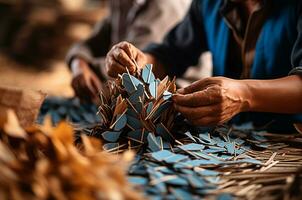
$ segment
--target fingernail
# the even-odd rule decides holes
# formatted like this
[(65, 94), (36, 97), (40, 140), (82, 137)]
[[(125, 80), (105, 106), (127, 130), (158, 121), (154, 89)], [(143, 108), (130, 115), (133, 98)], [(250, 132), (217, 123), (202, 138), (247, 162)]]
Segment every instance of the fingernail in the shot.
[(128, 68), (129, 73), (133, 75), (134, 71), (132, 67), (130, 68)]
[(130, 68), (132, 69), (131, 70), (134, 72), (138, 71), (136, 70), (138, 69), (134, 66)]

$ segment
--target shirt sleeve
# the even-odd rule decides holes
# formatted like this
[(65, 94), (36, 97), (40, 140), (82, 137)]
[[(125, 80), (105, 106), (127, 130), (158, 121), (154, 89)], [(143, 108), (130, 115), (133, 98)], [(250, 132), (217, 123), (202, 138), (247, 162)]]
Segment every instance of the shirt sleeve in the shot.
[(85, 40), (75, 44), (71, 48), (67, 54), (66, 60), (68, 65), (71, 66), (71, 64), (72, 60), (76, 57), (82, 58), (83, 59), (91, 65), (94, 70), (96, 70), (100, 64), (102, 59), (101, 58), (101, 57), (105, 57), (110, 47), (111, 35), (111, 25), (109, 20), (107, 19), (106, 19), (96, 25), (93, 32), (91, 36)]
[(204, 35), (204, 30), (202, 21), (202, 17), (200, 5), (200, 1), (194, 0), (191, 5), (189, 10), (182, 22), (175, 26), (165, 37), (161, 44), (151, 44), (144, 49), (144, 52), (149, 53), (156, 57), (165, 67), (166, 72), (171, 76), (181, 76), (186, 70), (189, 66), (196, 65), (201, 54), (203, 52), (207, 50), (207, 46), (206, 41)]
[(302, 67), (296, 67), (290, 71), (289, 75), (302, 75)]
[(143, 48), (151, 42), (157, 43), (162, 41), (166, 33), (178, 23), (183, 19), (189, 8), (192, 0), (150, 0), (152, 1), (147, 1), (145, 6), (140, 10), (132, 23), (128, 29), (129, 31), (126, 36), (125, 40), (133, 44), (139, 48)]
[(289, 75), (302, 75), (302, 3), (298, 3), (301, 5), (298, 5), (298, 12), (297, 10), (298, 15), (297, 28), (298, 34), (297, 39), (294, 46), (292, 54), (292, 66), (294, 67), (289, 73)]

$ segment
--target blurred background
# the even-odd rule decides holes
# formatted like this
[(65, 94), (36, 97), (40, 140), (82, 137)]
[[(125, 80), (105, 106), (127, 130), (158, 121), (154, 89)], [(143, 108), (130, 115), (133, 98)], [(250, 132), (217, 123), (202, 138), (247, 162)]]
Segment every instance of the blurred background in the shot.
[[(110, 14), (109, 0), (0, 0), (0, 86), (8, 86), (19, 87), (27, 89), (41, 90), (50, 96), (71, 97), (75, 95), (71, 86), (71, 74), (66, 64), (65, 59), (67, 52), (73, 44), (87, 38), (91, 33), (95, 24), (103, 19)], [(177, 79), (178, 85), (183, 87), (187, 85), (191, 82), (200, 78), (210, 76), (212, 67), (211, 56), (208, 52), (201, 56), (200, 63), (198, 68), (190, 68), (185, 75), (183, 79)]]
[(73, 91), (70, 85), (71, 76), (64, 59), (69, 48), (75, 42), (85, 38), (90, 34), (95, 23), (103, 18), (108, 14), (107, 3), (105, 0), (0, 0), (0, 86), (11, 86), (28, 88), (41, 90), (51, 95), (67, 97), (73, 96)]

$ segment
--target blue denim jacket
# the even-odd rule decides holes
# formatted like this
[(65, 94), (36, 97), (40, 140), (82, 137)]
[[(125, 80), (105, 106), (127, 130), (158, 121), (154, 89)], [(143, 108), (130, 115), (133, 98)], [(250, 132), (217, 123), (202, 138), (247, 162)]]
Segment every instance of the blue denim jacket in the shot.
[[(225, 3), (225, 0), (194, 0), (184, 20), (168, 33), (161, 44), (150, 44), (144, 51), (153, 55), (166, 66), (168, 66), (167, 70), (170, 76), (181, 76), (189, 66), (197, 64), (200, 54), (205, 51), (210, 51), (213, 55), (213, 76), (226, 76), (233, 73), (228, 73), (229, 66), (232, 62), (228, 62), (228, 49), (234, 40), (231, 40), (232, 34), (221, 11)], [(256, 44), (256, 51), (250, 74), (252, 79), (272, 79), (287, 76), (292, 69), (296, 73), (301, 72), (302, 60), (302, 0), (271, 0), (270, 5), (270, 13), (266, 18)], [(302, 115), (277, 114), (273, 113), (241, 113), (231, 121), (235, 123), (242, 123), (252, 121), (257, 126), (264, 126), (269, 124), (266, 129), (272, 131), (294, 131), (293, 123), (302, 122)], [(237, 77), (228, 76), (230, 78), (239, 78)]]

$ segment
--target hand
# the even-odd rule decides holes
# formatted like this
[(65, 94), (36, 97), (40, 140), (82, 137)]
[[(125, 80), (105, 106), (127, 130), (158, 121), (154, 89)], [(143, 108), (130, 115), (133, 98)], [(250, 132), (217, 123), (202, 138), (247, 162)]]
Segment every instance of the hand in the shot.
[(97, 103), (98, 99), (98, 94), (101, 89), (101, 82), (94, 72), (93, 72), (85, 61), (81, 59), (76, 59), (72, 61), (72, 71), (73, 77), (72, 82), (72, 86), (75, 92), (76, 96), (77, 96), (83, 101), (93, 102)]
[(176, 110), (181, 113), (190, 121), (195, 125), (206, 126), (221, 124), (229, 120), (234, 116), (239, 113), (247, 110), (248, 106), (248, 103), (245, 97), (245, 92), (247, 91), (246, 86), (243, 82), (236, 80), (226, 78), (222, 77), (214, 77), (200, 80), (195, 82), (191, 85), (185, 88), (178, 90), (178, 94), (173, 96), (174, 105)]
[(136, 73), (138, 69), (137, 68), (137, 64), (140, 68), (146, 64), (147, 64), (147, 59), (146, 55), (134, 46), (131, 44), (127, 42), (122, 42), (112, 47), (112, 48), (108, 53), (106, 57), (106, 66), (108, 75), (114, 78), (115, 78), (120, 74), (125, 73), (127, 68), (131, 74), (132, 74)]

